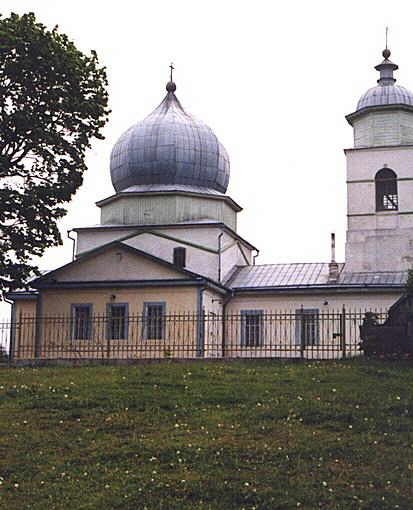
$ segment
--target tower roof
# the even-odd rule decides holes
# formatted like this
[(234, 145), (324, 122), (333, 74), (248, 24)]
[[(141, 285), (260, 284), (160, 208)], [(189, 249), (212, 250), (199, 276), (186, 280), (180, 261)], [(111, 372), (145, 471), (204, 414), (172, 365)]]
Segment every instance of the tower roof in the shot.
[(398, 66), (389, 59), (391, 52), (387, 47), (382, 53), (384, 60), (374, 68), (381, 73), (377, 81), (378, 85), (367, 90), (360, 98), (357, 104), (356, 113), (366, 108), (394, 105), (402, 105), (413, 106), (413, 93), (404, 87), (395, 84), (396, 80), (392, 73), (397, 70)]
[(111, 154), (110, 167), (112, 182), (116, 192), (125, 191), (143, 185), (173, 186), (178, 189), (182, 186), (194, 186), (202, 188), (202, 192), (217, 191), (225, 194), (228, 184), (230, 171), (228, 154), (211, 129), (204, 123), (196, 119), (185, 111), (175, 94), (176, 86), (171, 77), (166, 87), (167, 94), (161, 103), (148, 117), (132, 126), (121, 136), (114, 146)]

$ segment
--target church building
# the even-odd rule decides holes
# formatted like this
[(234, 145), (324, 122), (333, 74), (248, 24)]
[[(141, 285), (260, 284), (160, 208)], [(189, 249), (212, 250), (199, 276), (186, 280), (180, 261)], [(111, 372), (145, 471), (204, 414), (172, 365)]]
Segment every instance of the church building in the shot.
[[(71, 317), (71, 339), (88, 340), (93, 333), (87, 325), (92, 316), (116, 317), (118, 331), (108, 335), (131, 340), (127, 317), (139, 316), (148, 322), (137, 341), (163, 341), (167, 335), (163, 318), (173, 314), (195, 313), (198, 317), (193, 334), (198, 355), (204, 355), (205, 326), (199, 317), (240, 316), (239, 336), (233, 342), (252, 347), (263, 347), (265, 339), (259, 325), (263, 313), (283, 310), (314, 319), (320, 314), (346, 307), (356, 309), (387, 308), (402, 294), (408, 271), (413, 262), (413, 93), (397, 84), (393, 74), (399, 67), (390, 60), (390, 50), (383, 50), (383, 61), (374, 68), (380, 73), (377, 84), (362, 95), (354, 112), (345, 116), (354, 133), (354, 147), (345, 150), (347, 169), (348, 222), (345, 263), (336, 262), (332, 237), (332, 260), (318, 263), (274, 264), (261, 265), (255, 262), (259, 250), (237, 232), (237, 215), (243, 208), (226, 193), (230, 176), (230, 166), (227, 152), (209, 127), (186, 112), (177, 97), (175, 83), (171, 80), (166, 87), (167, 93), (160, 105), (147, 117), (126, 130), (114, 145), (110, 160), (110, 171), (115, 194), (96, 202), (101, 212), (100, 225), (73, 229), (77, 235), (74, 260), (33, 280), (29, 290), (12, 292), (8, 297), (14, 302), (12, 314), (15, 322), (20, 317)], [(39, 344), (39, 335), (45, 336), (46, 330), (33, 325), (33, 339)], [(215, 328), (214, 337), (219, 344), (223, 329)]]

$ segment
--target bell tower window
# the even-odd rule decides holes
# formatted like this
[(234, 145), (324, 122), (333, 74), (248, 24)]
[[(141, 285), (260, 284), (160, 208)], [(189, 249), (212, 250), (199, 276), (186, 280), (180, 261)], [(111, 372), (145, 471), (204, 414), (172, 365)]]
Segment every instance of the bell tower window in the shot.
[(376, 211), (385, 211), (398, 210), (397, 174), (392, 170), (387, 168), (383, 168), (378, 171), (375, 177), (376, 203)]

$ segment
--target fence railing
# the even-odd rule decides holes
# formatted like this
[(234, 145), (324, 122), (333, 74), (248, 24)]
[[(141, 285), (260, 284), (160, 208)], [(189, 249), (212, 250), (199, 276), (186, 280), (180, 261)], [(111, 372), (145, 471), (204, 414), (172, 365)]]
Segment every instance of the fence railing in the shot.
[[(223, 315), (205, 311), (199, 314), (190, 312), (169, 314), (114, 316), (105, 315), (36, 317), (20, 316), (13, 322), (0, 322), (0, 344), (10, 360), (50, 359), (138, 359), (191, 358), (281, 358), (334, 359), (363, 354), (359, 350), (360, 334), (359, 329), (365, 317), (365, 311), (353, 311), (344, 309), (337, 311), (300, 310), (293, 312), (280, 312), (260, 310), (249, 310)], [(376, 314), (379, 322), (383, 322), (387, 317), (387, 313), (379, 310)]]

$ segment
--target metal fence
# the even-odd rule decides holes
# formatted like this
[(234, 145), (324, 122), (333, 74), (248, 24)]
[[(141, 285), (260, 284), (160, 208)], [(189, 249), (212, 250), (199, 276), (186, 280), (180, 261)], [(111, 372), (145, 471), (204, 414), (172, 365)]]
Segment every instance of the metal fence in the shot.
[[(116, 359), (265, 358), (339, 359), (362, 354), (359, 349), (360, 335), (359, 328), (365, 318), (365, 312), (343, 309), (336, 311), (301, 310), (281, 312), (258, 310), (244, 310), (239, 313), (222, 315), (211, 312), (195, 313), (184, 313), (144, 315), (90, 315), (39, 317), (20, 316), (13, 322), (0, 322), (0, 342), (9, 360), (58, 359)], [(381, 324), (388, 317), (385, 311), (375, 311), (378, 320)]]

